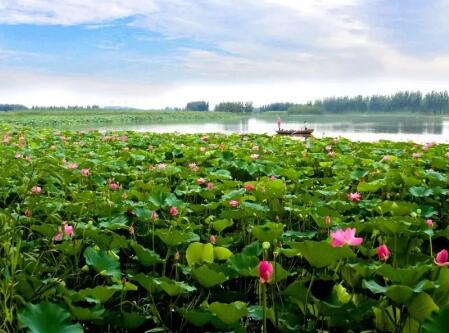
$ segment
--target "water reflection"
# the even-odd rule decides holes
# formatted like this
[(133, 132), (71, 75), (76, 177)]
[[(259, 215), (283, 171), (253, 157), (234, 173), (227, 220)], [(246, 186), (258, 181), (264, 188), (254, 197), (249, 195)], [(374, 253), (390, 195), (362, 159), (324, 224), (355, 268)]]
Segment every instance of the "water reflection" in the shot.
[[(360, 141), (373, 141), (381, 139), (400, 141), (410, 140), (423, 143), (432, 141), (449, 143), (449, 117), (436, 117), (416, 116), (412, 117), (396, 116), (360, 116), (348, 115), (347, 117), (326, 115), (318, 117), (297, 116), (283, 117), (282, 127), (288, 129), (295, 129), (307, 127), (315, 130), (313, 134), (317, 137), (329, 136), (334, 137), (341, 136)], [(144, 132), (148, 131), (162, 133), (166, 132), (195, 133), (219, 132), (224, 133), (242, 133), (275, 134), (275, 118), (261, 117), (245, 117), (240, 120), (202, 123), (176, 123), (116, 125), (107, 127), (95, 128), (102, 131), (117, 130), (130, 130)]]

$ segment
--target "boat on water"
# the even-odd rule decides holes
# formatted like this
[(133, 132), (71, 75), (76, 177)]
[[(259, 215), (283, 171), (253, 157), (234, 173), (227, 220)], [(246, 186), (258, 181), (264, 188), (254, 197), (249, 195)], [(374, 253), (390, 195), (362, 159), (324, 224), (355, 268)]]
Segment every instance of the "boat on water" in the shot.
[(301, 136), (309, 136), (313, 133), (314, 129), (311, 129), (306, 128), (298, 130), (292, 129), (280, 129), (276, 130), (276, 133), (279, 135)]

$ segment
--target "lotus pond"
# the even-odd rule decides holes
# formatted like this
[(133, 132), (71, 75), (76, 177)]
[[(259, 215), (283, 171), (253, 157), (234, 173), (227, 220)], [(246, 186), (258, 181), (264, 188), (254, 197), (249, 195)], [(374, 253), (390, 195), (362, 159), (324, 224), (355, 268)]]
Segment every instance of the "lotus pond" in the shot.
[(108, 133), (43, 130), (2, 126), (0, 130), (0, 332), (244, 332), (283, 332), (446, 332), (449, 313), (449, 227), (449, 145), (401, 143), (397, 142), (356, 143), (343, 139), (312, 139), (305, 142), (282, 137), (261, 135), (185, 135), (119, 132)]

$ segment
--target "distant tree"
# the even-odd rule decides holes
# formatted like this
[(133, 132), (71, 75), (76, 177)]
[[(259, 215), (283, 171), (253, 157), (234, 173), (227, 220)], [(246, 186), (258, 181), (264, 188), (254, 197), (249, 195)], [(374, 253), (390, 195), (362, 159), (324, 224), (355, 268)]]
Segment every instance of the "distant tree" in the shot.
[(291, 105), (288, 109), (288, 114), (292, 115), (311, 114), (322, 114), (324, 111), (322, 107), (317, 105), (313, 105), (307, 104), (309, 105), (303, 105), (298, 104), (294, 105)]
[(186, 110), (191, 111), (209, 111), (209, 103), (204, 101), (195, 101), (187, 103), (186, 108)]
[(0, 111), (9, 111), (24, 110), (29, 109), (26, 106), (17, 104), (0, 104)]
[(223, 112), (244, 113), (249, 113), (254, 111), (253, 103), (251, 102), (244, 102), (246, 103), (240, 102), (223, 102), (216, 105), (214, 111), (219, 112)]
[(264, 105), (259, 108), (260, 113), (261, 112), (276, 111), (286, 111), (290, 108), (288, 107), (295, 105), (292, 103), (271, 103), (273, 104)]

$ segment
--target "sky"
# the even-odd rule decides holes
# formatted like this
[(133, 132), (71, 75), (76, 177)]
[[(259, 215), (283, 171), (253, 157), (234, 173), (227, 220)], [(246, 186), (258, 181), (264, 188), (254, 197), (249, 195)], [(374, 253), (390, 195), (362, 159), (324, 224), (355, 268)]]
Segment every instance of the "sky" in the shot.
[(252, 101), (256, 105), (278, 102), (305, 102), (333, 95), (390, 94), (400, 90), (446, 90), (449, 86), (449, 0), (210, 0), (0, 0), (0, 103), (18, 103), (28, 105), (81, 105), (126, 106), (144, 108), (183, 107), (188, 101), (206, 100), (212, 105), (222, 101)]

